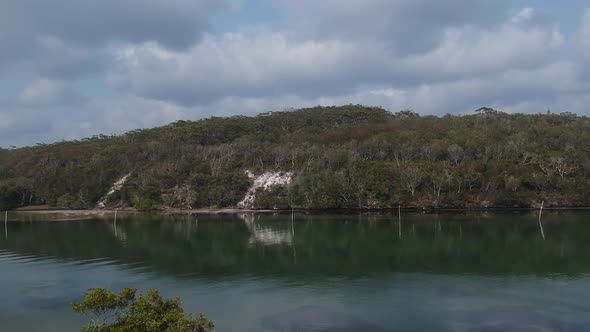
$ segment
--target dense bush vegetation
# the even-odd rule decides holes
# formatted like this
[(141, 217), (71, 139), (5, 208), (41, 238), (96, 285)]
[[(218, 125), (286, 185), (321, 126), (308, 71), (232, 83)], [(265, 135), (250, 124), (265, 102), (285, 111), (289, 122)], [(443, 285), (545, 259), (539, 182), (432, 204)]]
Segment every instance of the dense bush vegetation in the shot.
[(107, 202), (112, 206), (152, 206), (185, 208), (234, 206), (243, 196), (250, 183), (244, 172), (248, 169), (255, 173), (272, 170), (294, 172), (292, 185), (260, 194), (254, 204), (257, 208), (389, 208), (397, 205), (423, 207), (525, 207), (538, 205), (542, 199), (549, 206), (590, 206), (590, 119), (572, 114), (507, 114), (486, 109), (472, 115), (421, 116), (408, 111), (393, 114), (382, 109), (359, 106), (337, 107), (319, 107), (287, 112), (266, 113), (255, 117), (211, 118), (195, 122), (181, 121), (160, 128), (133, 131), (120, 136), (100, 136), (82, 140), (0, 151), (0, 207), (7, 208), (36, 204), (82, 208), (92, 208), (115, 181), (130, 172), (129, 182)]

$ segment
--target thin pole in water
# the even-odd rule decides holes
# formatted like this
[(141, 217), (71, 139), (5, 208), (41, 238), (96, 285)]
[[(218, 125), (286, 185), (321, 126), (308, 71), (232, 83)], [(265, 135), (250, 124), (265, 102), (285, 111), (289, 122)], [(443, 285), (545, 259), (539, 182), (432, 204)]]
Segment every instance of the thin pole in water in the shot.
[(291, 210), (291, 223), (292, 231), (293, 239), (295, 235), (294, 226), (294, 216), (293, 207)]
[(7, 240), (7, 225), (8, 215), (8, 211), (5, 211), (5, 237)]
[(293, 206), (291, 209), (291, 219), (292, 237), (293, 240), (292, 245), (294, 262), (296, 263), (297, 257), (296, 253), (295, 240), (294, 220), (294, 217)]
[(114, 224), (115, 237), (118, 237), (117, 232), (117, 209), (115, 209)]
[(401, 218), (401, 204), (398, 204), (398, 235), (401, 240), (402, 237)]
[(543, 228), (541, 221), (542, 212), (544, 203), (544, 201), (542, 201), (539, 212), (538, 221), (539, 226), (540, 230), (543, 240), (545, 240), (545, 236)]

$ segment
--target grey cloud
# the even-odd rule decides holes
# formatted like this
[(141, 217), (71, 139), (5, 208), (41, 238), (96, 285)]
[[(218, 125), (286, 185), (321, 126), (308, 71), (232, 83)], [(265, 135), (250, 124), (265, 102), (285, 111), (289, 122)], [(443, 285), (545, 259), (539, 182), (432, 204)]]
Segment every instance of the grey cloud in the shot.
[(90, 1), (68, 0), (40, 1), (32, 0), (9, 0), (0, 2), (0, 43), (2, 47), (0, 54), (0, 69), (30, 72), (34, 74), (63, 78), (103, 72), (112, 60), (110, 49), (120, 44), (154, 41), (168, 48), (183, 49), (197, 42), (209, 28), (212, 15), (227, 10), (230, 3), (237, 0), (112, 0)]
[(80, 44), (95, 45), (115, 41), (132, 42), (155, 41), (169, 47), (181, 48), (193, 44), (208, 27), (210, 15), (226, 6), (227, 1), (200, 0), (112, 0), (90, 1), (68, 0), (39, 1), (34, 0), (8, 0), (3, 6), (8, 18), (7, 24), (10, 30), (35, 36), (42, 35), (55, 36), (66, 41)]
[(85, 102), (74, 105), (61, 104), (57, 105), (50, 105), (44, 108), (21, 106), (16, 106), (9, 111), (0, 111), (0, 147), (29, 145), (37, 143), (49, 143), (64, 140), (84, 138), (99, 134), (121, 134), (127, 131), (138, 128), (146, 128), (165, 124), (176, 120), (190, 118), (191, 114), (185, 109), (170, 103), (126, 95), (122, 95), (106, 99), (99, 98), (83, 100)]
[(574, 49), (575, 55), (579, 60), (580, 64), (580, 71), (582, 71), (587, 79), (590, 81), (590, 9), (586, 11), (583, 21), (582, 26), (577, 36), (577, 44)]
[(74, 79), (81, 76), (92, 74), (102, 74), (112, 62), (112, 58), (107, 48), (99, 47), (88, 47), (70, 44), (67, 44), (62, 40), (56, 37), (39, 37), (33, 39), (30, 44), (20, 44), (21, 48), (10, 48), (15, 45), (7, 46), (7, 53), (0, 53), (0, 70), (5, 73), (12, 73), (15, 75), (22, 75), (45, 76), (57, 79)]
[(42, 112), (25, 108), (18, 108), (14, 107), (7, 111), (6, 110), (0, 111), (0, 147), (7, 147), (11, 145), (20, 146), (33, 144), (49, 140), (55, 140), (59, 139), (59, 135), (55, 136), (51, 129), (53, 123), (50, 119), (60, 118), (60, 114), (49, 107)]
[(53, 37), (39, 38), (38, 43), (39, 50), (42, 57), (34, 60), (39, 74), (53, 77), (66, 78), (71, 79), (81, 75), (95, 73), (101, 74), (112, 62), (110, 54), (107, 49), (101, 48), (84, 47), (66, 44), (63, 40)]
[(296, 1), (284, 0), (282, 2), (289, 12), (290, 23), (294, 30), (293, 34), (302, 38), (360, 40), (378, 40), (386, 42), (393, 54), (405, 55), (423, 52), (435, 46), (446, 28), (468, 25), (481, 26), (493, 25), (505, 17), (508, 0), (452, 0), (442, 1), (420, 0), (325, 0), (321, 1), (311, 0), (302, 0)]

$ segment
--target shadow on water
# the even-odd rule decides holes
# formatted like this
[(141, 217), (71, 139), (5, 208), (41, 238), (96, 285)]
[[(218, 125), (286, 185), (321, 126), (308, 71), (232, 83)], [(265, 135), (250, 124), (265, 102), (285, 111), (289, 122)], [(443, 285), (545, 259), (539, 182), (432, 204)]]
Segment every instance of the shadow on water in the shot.
[[(565, 319), (553, 318), (537, 313), (533, 309), (527, 310), (520, 308), (492, 308), (486, 311), (466, 311), (455, 317), (449, 317), (449, 324), (462, 327), (457, 331), (474, 332), (504, 332), (508, 331), (515, 332), (533, 332), (562, 331), (575, 332), (590, 331), (590, 324)], [(390, 332), (407, 330), (393, 330), (384, 328), (349, 314), (335, 311), (327, 307), (319, 306), (304, 306), (294, 309), (269, 315), (260, 320), (260, 326), (267, 332), (296, 332), (300, 331), (319, 332)]]
[(372, 324), (369, 322), (344, 313), (333, 311), (328, 308), (320, 306), (304, 306), (296, 309), (270, 315), (261, 320), (261, 327), (267, 331), (272, 332), (297, 332), (301, 331), (316, 332), (393, 332), (393, 330), (386, 329)]
[(578, 325), (580, 326), (571, 325), (562, 329), (549, 329), (545, 326), (538, 323), (527, 324), (521, 325), (516, 325), (508, 323), (500, 323), (487, 326), (479, 327), (467, 330), (467, 332), (508, 332), (506, 331), (515, 332), (557, 332), (565, 331), (570, 332), (585, 332), (589, 331), (590, 326)]
[(562, 331), (575, 332), (590, 331), (590, 323), (578, 321), (569, 317), (556, 317), (540, 313), (533, 308), (526, 308), (508, 307), (490, 308), (485, 311), (477, 311), (465, 312), (463, 318), (458, 320), (462, 324), (469, 326), (466, 330), (468, 332), (489, 332), (512, 331), (525, 331), (529, 332)]

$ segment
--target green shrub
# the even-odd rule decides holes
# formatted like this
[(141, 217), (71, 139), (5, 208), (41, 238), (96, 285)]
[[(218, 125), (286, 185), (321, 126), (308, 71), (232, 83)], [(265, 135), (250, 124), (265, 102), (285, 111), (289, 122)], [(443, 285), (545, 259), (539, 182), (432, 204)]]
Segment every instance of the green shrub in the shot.
[(100, 288), (96, 288), (89, 291), (82, 302), (73, 304), (72, 308), (75, 312), (91, 316), (91, 323), (81, 329), (82, 331), (103, 332), (128, 332), (134, 331), (157, 332), (163, 331), (176, 332), (212, 332), (215, 325), (201, 314), (197, 315), (186, 314), (179, 298), (173, 299), (165, 299), (155, 290), (151, 290), (145, 295), (141, 294), (137, 295), (137, 289), (125, 288), (119, 293)]
[(70, 209), (74, 209), (77, 204), (76, 203), (76, 199), (74, 196), (69, 193), (62, 194), (64, 195), (59, 196), (56, 203), (57, 207), (61, 208)]
[(521, 193), (509, 191), (507, 192), (501, 192), (496, 195), (495, 204), (493, 205), (500, 207), (528, 207), (527, 196)]
[(192, 186), (195, 192), (196, 198), (195, 206), (200, 207), (206, 207), (213, 206), (222, 207), (235, 206), (244, 196), (250, 186), (250, 180), (245, 174), (240, 171), (234, 172), (225, 172), (215, 176), (199, 173), (193, 176), (192, 181)]
[(16, 178), (0, 181), (0, 210), (7, 210), (30, 204), (33, 198), (32, 181), (26, 178)]
[(134, 207), (136, 210), (144, 212), (158, 210), (159, 208), (158, 202), (154, 200), (150, 199), (140, 199), (135, 203)]
[(280, 185), (276, 185), (272, 187), (265, 190), (261, 188), (257, 190), (253, 204), (253, 207), (257, 209), (288, 209), (292, 207), (290, 203), (290, 197), (289, 188), (285, 186)]

